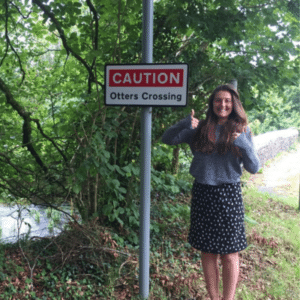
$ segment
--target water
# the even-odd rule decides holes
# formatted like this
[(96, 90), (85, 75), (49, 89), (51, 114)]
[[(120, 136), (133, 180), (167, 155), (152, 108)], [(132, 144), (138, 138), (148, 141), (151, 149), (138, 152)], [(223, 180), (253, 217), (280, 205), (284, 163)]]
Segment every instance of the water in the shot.
[[(4, 204), (0, 204), (0, 243), (15, 243), (18, 239), (18, 230), (19, 232), (19, 236), (22, 237), (29, 233), (29, 237), (35, 237), (33, 236), (41, 237), (56, 236), (64, 229), (64, 225), (69, 221), (68, 216), (58, 211), (52, 210), (43, 206), (29, 205), (25, 207), (18, 205), (8, 206)], [(69, 206), (66, 206), (62, 209), (70, 214), (71, 209)]]

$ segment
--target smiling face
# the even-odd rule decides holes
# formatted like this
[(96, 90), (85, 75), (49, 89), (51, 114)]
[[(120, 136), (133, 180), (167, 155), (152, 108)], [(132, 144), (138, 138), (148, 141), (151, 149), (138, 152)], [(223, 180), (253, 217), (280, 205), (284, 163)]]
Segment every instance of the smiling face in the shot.
[(232, 97), (230, 92), (226, 91), (219, 91), (215, 96), (213, 102), (213, 110), (216, 115), (217, 115), (218, 119), (218, 124), (222, 125), (226, 122), (233, 109)]

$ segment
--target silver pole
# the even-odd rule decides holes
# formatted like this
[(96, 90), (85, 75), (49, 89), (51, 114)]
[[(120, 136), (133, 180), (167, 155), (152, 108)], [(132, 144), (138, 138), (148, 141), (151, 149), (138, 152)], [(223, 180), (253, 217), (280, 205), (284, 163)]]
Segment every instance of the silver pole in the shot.
[[(139, 252), (139, 283), (140, 295), (142, 299), (147, 299), (149, 294), (149, 269), (150, 247), (150, 197), (151, 175), (151, 136), (152, 114), (152, 107), (143, 107), (141, 117), (141, 185), (140, 208), (140, 229)], [(153, 0), (143, 0), (143, 9), (142, 54), (142, 63), (152, 63), (153, 51)]]

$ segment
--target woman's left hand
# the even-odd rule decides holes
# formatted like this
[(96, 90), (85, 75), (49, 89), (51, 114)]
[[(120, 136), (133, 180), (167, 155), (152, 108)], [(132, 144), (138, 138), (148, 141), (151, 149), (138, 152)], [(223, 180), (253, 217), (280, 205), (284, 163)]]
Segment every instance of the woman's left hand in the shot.
[(241, 134), (242, 133), (235, 132), (233, 133), (232, 134), (231, 139), (231, 143), (233, 143)]

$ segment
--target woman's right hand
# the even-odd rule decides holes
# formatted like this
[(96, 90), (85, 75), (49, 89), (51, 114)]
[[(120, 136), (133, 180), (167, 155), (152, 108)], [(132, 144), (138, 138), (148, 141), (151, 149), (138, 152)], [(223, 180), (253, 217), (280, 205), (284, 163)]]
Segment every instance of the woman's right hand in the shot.
[(199, 121), (197, 118), (194, 118), (194, 114), (195, 114), (194, 110), (192, 108), (191, 115), (191, 124), (193, 129), (194, 129), (198, 127)]

